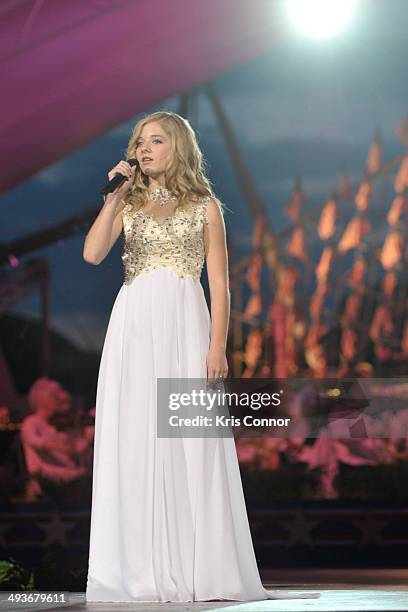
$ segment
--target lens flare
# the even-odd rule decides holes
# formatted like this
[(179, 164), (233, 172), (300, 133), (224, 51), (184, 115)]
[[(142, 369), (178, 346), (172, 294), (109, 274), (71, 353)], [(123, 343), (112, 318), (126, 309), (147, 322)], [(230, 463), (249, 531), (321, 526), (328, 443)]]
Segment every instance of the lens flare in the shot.
[(287, 0), (287, 8), (289, 16), (297, 29), (301, 32), (311, 37), (319, 39), (328, 38), (337, 34), (344, 30), (351, 21), (356, 11), (356, 0)]

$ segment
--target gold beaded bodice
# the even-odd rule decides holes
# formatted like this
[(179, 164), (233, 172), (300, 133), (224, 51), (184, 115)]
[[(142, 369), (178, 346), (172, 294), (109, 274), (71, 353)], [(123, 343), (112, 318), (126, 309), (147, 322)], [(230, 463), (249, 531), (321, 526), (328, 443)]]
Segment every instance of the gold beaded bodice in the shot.
[(124, 284), (130, 284), (134, 277), (160, 267), (169, 268), (182, 278), (189, 276), (199, 280), (205, 260), (204, 231), (204, 224), (208, 224), (207, 208), (209, 197), (197, 202), (192, 202), (188, 209), (177, 208), (174, 214), (160, 221), (141, 210), (133, 211), (131, 205), (126, 205), (123, 210), (124, 245), (122, 259), (124, 270)]

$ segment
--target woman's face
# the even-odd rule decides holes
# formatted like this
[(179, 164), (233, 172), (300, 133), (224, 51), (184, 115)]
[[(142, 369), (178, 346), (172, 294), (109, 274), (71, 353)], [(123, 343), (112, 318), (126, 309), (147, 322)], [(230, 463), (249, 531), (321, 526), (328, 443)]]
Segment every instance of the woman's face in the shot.
[(144, 126), (136, 142), (136, 157), (140, 165), (142, 172), (147, 175), (155, 178), (164, 173), (165, 169), (171, 150), (171, 144), (169, 136), (167, 136), (159, 122), (151, 122)]

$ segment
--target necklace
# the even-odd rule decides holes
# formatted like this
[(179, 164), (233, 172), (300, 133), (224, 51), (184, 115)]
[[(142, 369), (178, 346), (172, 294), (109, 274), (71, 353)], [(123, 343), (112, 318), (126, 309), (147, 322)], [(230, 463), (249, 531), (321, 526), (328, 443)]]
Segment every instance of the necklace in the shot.
[(176, 200), (177, 199), (167, 188), (163, 187), (159, 187), (149, 192), (149, 198), (154, 201), (158, 201), (160, 206), (163, 207), (167, 202)]

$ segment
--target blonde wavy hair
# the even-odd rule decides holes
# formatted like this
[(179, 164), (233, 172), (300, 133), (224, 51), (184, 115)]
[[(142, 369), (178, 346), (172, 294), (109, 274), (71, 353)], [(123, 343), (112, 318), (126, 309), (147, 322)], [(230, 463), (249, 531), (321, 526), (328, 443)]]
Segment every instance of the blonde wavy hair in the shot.
[[(189, 205), (192, 199), (198, 201), (207, 197), (213, 198), (218, 204), (222, 213), (225, 205), (214, 195), (210, 182), (205, 173), (205, 160), (197, 142), (195, 133), (188, 120), (173, 112), (159, 111), (150, 114), (139, 120), (133, 128), (126, 152), (126, 160), (136, 157), (136, 143), (145, 125), (152, 122), (159, 122), (162, 128), (171, 141), (171, 151), (165, 170), (165, 176), (166, 188), (176, 196), (178, 200), (176, 208)], [(143, 207), (148, 201), (148, 176), (143, 174), (139, 164), (137, 163), (132, 186), (122, 200), (124, 205), (130, 204), (135, 211)]]

